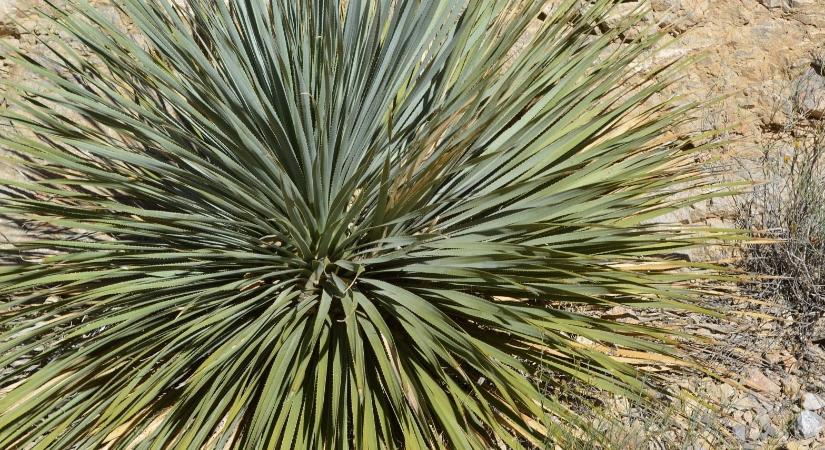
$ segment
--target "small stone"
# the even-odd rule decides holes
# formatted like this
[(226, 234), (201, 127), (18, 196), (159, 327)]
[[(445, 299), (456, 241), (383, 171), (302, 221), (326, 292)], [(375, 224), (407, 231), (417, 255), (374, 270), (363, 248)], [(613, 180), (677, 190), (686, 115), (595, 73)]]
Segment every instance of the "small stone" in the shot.
[(764, 6), (768, 8), (776, 8), (787, 7), (788, 5), (787, 0), (759, 0), (760, 3)]
[(614, 411), (622, 416), (627, 414), (630, 410), (630, 404), (627, 398), (623, 397), (615, 397), (610, 403), (610, 407), (611, 411)]
[(722, 383), (718, 386), (719, 396), (719, 401), (726, 404), (730, 402), (730, 401), (736, 394), (736, 389), (732, 386), (726, 383)]
[(787, 450), (807, 450), (808, 448), (807, 444), (805, 442), (799, 441), (791, 441), (791, 442), (786, 443), (784, 448)]
[(756, 406), (753, 410), (758, 414), (767, 413), (772, 407), (772, 403), (768, 399), (763, 396), (756, 396)]
[(784, 356), (779, 352), (766, 352), (763, 357), (766, 361), (772, 365), (776, 365), (782, 363), (783, 359), (784, 361)]
[(749, 396), (744, 397), (740, 398), (735, 401), (732, 406), (739, 410), (750, 410), (755, 409), (757, 405), (755, 401)]
[(41, 31), (38, 26), (40, 23), (36, 16), (29, 16), (22, 18), (18, 19), (17, 24), (18, 22), (17, 31), (20, 34), (39, 34), (39, 31)]
[(576, 338), (576, 342), (583, 345), (588, 346), (592, 346), (595, 344), (594, 341), (582, 336), (577, 336)]
[(815, 2), (816, 2), (820, 0), (789, 0), (789, 6), (792, 8), (799, 8), (815, 4)]
[(639, 10), (639, 2), (631, 2), (629, 3), (620, 3), (614, 6), (614, 7), (610, 12), (605, 19), (605, 24), (610, 28), (614, 28), (622, 23)]
[(16, 368), (25, 365), (29, 363), (30, 359), (26, 358), (21, 358), (12, 362), (11, 366)]
[(806, 392), (802, 395), (801, 400), (801, 405), (803, 409), (810, 411), (815, 411), (821, 409), (825, 406), (825, 400), (815, 394)]
[(747, 427), (743, 425), (737, 425), (733, 427), (733, 433), (737, 440), (741, 441), (742, 442), (746, 441), (748, 437), (748, 431), (749, 431)]
[(750, 441), (754, 441), (758, 440), (761, 433), (761, 431), (759, 427), (751, 427), (748, 434), (748, 438)]
[(756, 422), (759, 424), (762, 429), (766, 429), (771, 423), (771, 419), (769, 415), (767, 414), (760, 414), (760, 415), (756, 417)]
[(781, 387), (777, 384), (768, 378), (759, 369), (753, 368), (748, 371), (743, 384), (757, 392), (776, 393), (781, 392)]
[(681, 8), (681, 4), (680, 0), (652, 0), (650, 3), (652, 10), (656, 12), (668, 11), (672, 11), (677, 10)]
[(626, 307), (620, 306), (614, 306), (605, 312), (602, 316), (602, 319), (619, 321), (620, 322), (637, 324), (640, 323), (637, 316), (632, 309)]
[(800, 436), (806, 439), (815, 437), (819, 435), (825, 425), (825, 421), (817, 414), (811, 411), (806, 410), (799, 415), (796, 421), (796, 430)]
[(716, 424), (717, 422), (717, 418), (714, 414), (708, 413), (702, 413), (699, 418), (699, 422), (707, 426), (712, 426)]
[(772, 424), (768, 424), (764, 429), (764, 433), (769, 437), (773, 437), (772, 438), (780, 436), (780, 432), (778, 428), (771, 423)]

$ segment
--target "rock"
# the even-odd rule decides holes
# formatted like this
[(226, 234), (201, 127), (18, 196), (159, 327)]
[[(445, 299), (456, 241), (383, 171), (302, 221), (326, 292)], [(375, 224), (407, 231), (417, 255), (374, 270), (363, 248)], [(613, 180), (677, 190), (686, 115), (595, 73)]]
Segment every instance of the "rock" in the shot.
[(20, 367), (29, 363), (30, 359), (28, 358), (21, 358), (11, 363), (11, 367)]
[(781, 387), (777, 384), (765, 376), (762, 371), (756, 368), (751, 368), (747, 373), (743, 383), (746, 386), (758, 392), (769, 393), (777, 393), (781, 392)]
[(759, 424), (762, 429), (766, 429), (771, 423), (771, 419), (769, 415), (767, 414), (760, 414), (760, 415), (756, 417), (756, 422)]
[(610, 410), (615, 412), (620, 415), (625, 416), (630, 410), (630, 404), (629, 400), (625, 397), (616, 397), (611, 401), (609, 402)]
[(726, 383), (721, 383), (718, 387), (720, 396), (719, 397), (719, 401), (723, 403), (728, 403), (736, 394), (736, 389), (730, 385)]
[(795, 89), (794, 100), (800, 111), (815, 119), (820, 119), (825, 117), (825, 76), (812, 67), (805, 72), (795, 83)]
[[(640, 36), (644, 25), (637, 21), (637, 17), (643, 10), (638, 7), (642, 4), (638, 2), (626, 2), (616, 4), (608, 15), (606, 16), (602, 25), (609, 29), (620, 28), (626, 28), (622, 30), (624, 37), (630, 39), (634, 39)], [(642, 15), (641, 19), (643, 23), (649, 19), (649, 15)], [(632, 26), (628, 28), (625, 26), (632, 25), (626, 21), (633, 20)]]
[(4, 20), (11, 16), (15, 11), (16, 7), (15, 3), (18, 3), (13, 0), (12, 1), (8, 0), (0, 0), (0, 20)]
[(757, 404), (755, 400), (750, 396), (746, 396), (741, 398), (740, 398), (735, 401), (732, 406), (736, 409), (741, 410), (752, 410), (756, 408)]
[(787, 0), (759, 0), (759, 3), (768, 8), (780, 8), (789, 6)]
[(784, 448), (787, 450), (807, 450), (808, 446), (805, 442), (801, 441), (792, 441), (785, 444)]
[(766, 352), (763, 354), (763, 358), (772, 365), (780, 364), (783, 360), (783, 355), (779, 352), (773, 351), (771, 352)]
[(626, 323), (638, 324), (639, 321), (637, 316), (632, 309), (626, 307), (620, 306), (614, 306), (602, 314), (602, 318), (608, 320), (613, 320)]
[(748, 427), (741, 425), (734, 426), (732, 431), (737, 440), (744, 442), (748, 439)]
[(592, 346), (594, 345), (594, 341), (582, 336), (577, 336), (576, 338), (576, 342), (586, 346)]
[(634, 15), (640, 6), (638, 2), (631, 2), (629, 3), (619, 3), (614, 7), (605, 19), (605, 25), (609, 28), (616, 28), (632, 15)]
[[(769, 351), (764, 353), (763, 357), (766, 361), (772, 365), (782, 365), (787, 368), (789, 368), (795, 365), (796, 361), (795, 357), (786, 351)], [(793, 152), (789, 153), (793, 155)]]
[(650, 3), (651, 7), (654, 12), (673, 11), (677, 10), (681, 8), (681, 4), (680, 0), (652, 0)]
[(708, 0), (653, 0), (650, 4), (652, 11), (654, 11), (657, 23), (661, 26), (671, 27), (671, 31), (681, 34), (702, 21), (707, 13), (711, 8), (711, 2)]
[(723, 406), (728, 406), (736, 395), (736, 389), (726, 383), (722, 383), (716, 384), (711, 380), (705, 387), (706, 394), (708, 399), (714, 401)]
[(797, 418), (795, 425), (796, 430), (802, 437), (807, 439), (815, 437), (819, 435), (825, 425), (825, 421), (817, 414), (811, 411), (805, 410)]
[(754, 441), (758, 440), (761, 433), (761, 429), (760, 428), (756, 426), (752, 426), (749, 431), (748, 436), (749, 441)]
[(825, 14), (822, 14), (822, 12), (808, 11), (809, 12), (796, 14), (794, 16), (795, 21), (804, 25), (817, 28), (821, 28), (825, 27)]
[(815, 411), (821, 409), (825, 406), (825, 400), (815, 394), (806, 392), (802, 395), (801, 400), (801, 405), (803, 409), (810, 411)]

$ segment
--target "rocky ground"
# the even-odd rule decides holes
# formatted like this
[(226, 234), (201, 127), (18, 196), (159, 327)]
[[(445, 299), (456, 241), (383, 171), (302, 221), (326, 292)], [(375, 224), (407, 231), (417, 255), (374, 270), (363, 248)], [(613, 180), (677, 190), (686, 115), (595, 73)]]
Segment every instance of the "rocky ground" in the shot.
[[(794, 332), (792, 315), (780, 304), (762, 304), (744, 299), (720, 301), (715, 306), (727, 311), (733, 322), (699, 315), (666, 318), (669, 326), (690, 331), (710, 339), (713, 343), (697, 352), (697, 357), (704, 361), (720, 378), (699, 374), (692, 377), (673, 379), (683, 392), (693, 392), (708, 401), (708, 410), (697, 409), (692, 416), (697, 422), (694, 432), (687, 435), (682, 448), (694, 450), (724, 448), (758, 449), (783, 448), (799, 450), (825, 448), (825, 351), (818, 343), (799, 343)], [(662, 319), (654, 314), (650, 321), (661, 324)]]
[[(652, 420), (650, 413), (623, 401), (611, 406), (625, 417), (623, 427), (604, 431), (624, 436), (629, 448), (680, 448), (689, 449), (746, 448), (825, 449), (825, 350), (820, 341), (801, 344), (793, 337), (793, 317), (780, 302), (756, 302), (743, 294), (718, 301), (715, 305), (730, 311), (732, 322), (691, 314), (666, 316), (620, 310), (609, 312), (623, 320), (652, 324), (690, 331), (707, 338), (709, 344), (695, 349), (698, 356), (720, 376), (697, 375), (672, 379), (675, 392), (696, 393), (709, 401), (708, 408), (688, 407), (689, 402), (673, 405), (673, 414), (664, 420)], [(722, 95), (728, 96), (703, 111), (690, 126), (694, 132), (725, 127), (730, 143), (713, 159), (729, 176), (740, 167), (733, 163), (756, 153), (767, 135), (788, 128), (791, 109), (802, 109), (807, 120), (823, 120), (825, 110), (825, 0), (651, 0), (645, 26), (667, 28), (675, 43), (653, 58), (653, 62), (692, 55), (704, 55), (673, 88), (660, 96), (685, 95), (688, 99), (706, 101)], [(49, 25), (35, 19), (34, 8), (43, 5), (41, 0), (0, 0), (0, 42), (35, 53), (43, 49), (36, 37), (50, 33)], [(708, 204), (674, 215), (673, 220), (719, 224), (730, 220), (729, 204)], [(23, 72), (0, 59), (0, 76), (12, 83), (22, 80)], [(19, 238), (20, 229), (0, 225), (0, 235), (8, 239)], [(640, 6), (640, 1), (622, 2), (616, 18)], [(0, 176), (14, 176), (14, 168), (0, 165)], [(12, 92), (0, 87), (0, 108)], [(676, 425), (689, 432), (676, 432)]]

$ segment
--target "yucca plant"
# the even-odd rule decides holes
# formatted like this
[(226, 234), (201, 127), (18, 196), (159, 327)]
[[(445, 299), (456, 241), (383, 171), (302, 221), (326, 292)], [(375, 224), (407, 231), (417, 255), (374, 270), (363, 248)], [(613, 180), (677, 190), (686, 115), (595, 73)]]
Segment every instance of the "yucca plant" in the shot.
[(587, 387), (612, 394), (656, 397), (655, 382), (642, 381), (632, 361), (664, 360), (679, 363), (673, 332), (601, 319), (590, 312), (619, 304), (637, 308), (694, 308), (697, 291), (691, 283), (712, 273), (666, 255), (707, 241), (707, 234), (650, 221), (697, 198), (672, 195), (683, 187), (707, 184), (694, 160), (696, 144), (669, 131), (687, 119), (693, 105), (650, 100), (677, 74), (674, 64), (637, 74), (633, 61), (657, 48), (659, 33), (621, 42), (638, 13), (610, 29), (603, 24), (615, 1), (565, 1), (542, 14), (543, 2), (495, 0), (118, 0), (116, 18), (80, 0), (70, 0), (45, 10), (61, 33), (42, 38), (49, 55), (11, 55), (34, 76), (6, 115), (17, 131), (1, 140), (26, 180), (4, 180), (2, 213), (35, 233), (3, 251), (0, 322), (0, 448), (68, 449), (379, 448), (470, 449), (566, 446), (589, 435), (587, 415), (571, 398)]

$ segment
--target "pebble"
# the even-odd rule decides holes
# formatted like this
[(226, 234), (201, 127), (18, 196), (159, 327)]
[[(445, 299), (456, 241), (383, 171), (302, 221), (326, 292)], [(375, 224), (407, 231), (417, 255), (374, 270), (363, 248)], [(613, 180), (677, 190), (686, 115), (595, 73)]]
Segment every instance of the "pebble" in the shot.
[(767, 429), (767, 428), (771, 423), (771, 417), (767, 414), (760, 414), (760, 415), (756, 417), (756, 421), (760, 426), (763, 429)]
[(721, 383), (718, 387), (719, 396), (719, 401), (724, 403), (728, 403), (736, 394), (736, 389), (732, 386), (726, 383)]
[(747, 440), (748, 436), (748, 431), (749, 431), (747, 427), (743, 425), (737, 425), (733, 427), (733, 433), (737, 440), (741, 441), (743, 442)]
[(757, 427), (752, 427), (754, 428), (750, 428), (749, 432), (748, 437), (751, 441), (755, 441), (758, 440), (761, 433), (759, 428)]
[(814, 412), (805, 410), (798, 416), (795, 424), (796, 426), (796, 432), (804, 438), (812, 438), (818, 436), (819, 434), (825, 426), (825, 421), (823, 421), (822, 417)]
[(762, 371), (756, 368), (750, 368), (747, 373), (743, 384), (757, 392), (776, 393), (781, 392), (781, 387), (764, 375)]
[(29, 363), (30, 359), (28, 358), (20, 358), (11, 363), (11, 367), (15, 367), (15, 368), (23, 366)]
[(812, 393), (807, 392), (802, 395), (801, 400), (801, 405), (803, 409), (810, 411), (815, 411), (821, 409), (825, 406), (825, 402), (822, 398), (817, 395)]
[(788, 6), (787, 0), (759, 0), (759, 2), (763, 5), (768, 8), (780, 8), (784, 6)]
[(772, 424), (768, 424), (764, 431), (767, 437), (776, 437), (780, 436), (780, 430), (775, 426), (771, 423)]
[(740, 398), (735, 401), (732, 406), (737, 409), (742, 410), (751, 410), (756, 408), (757, 404), (755, 400), (750, 396), (746, 396), (741, 398)]

